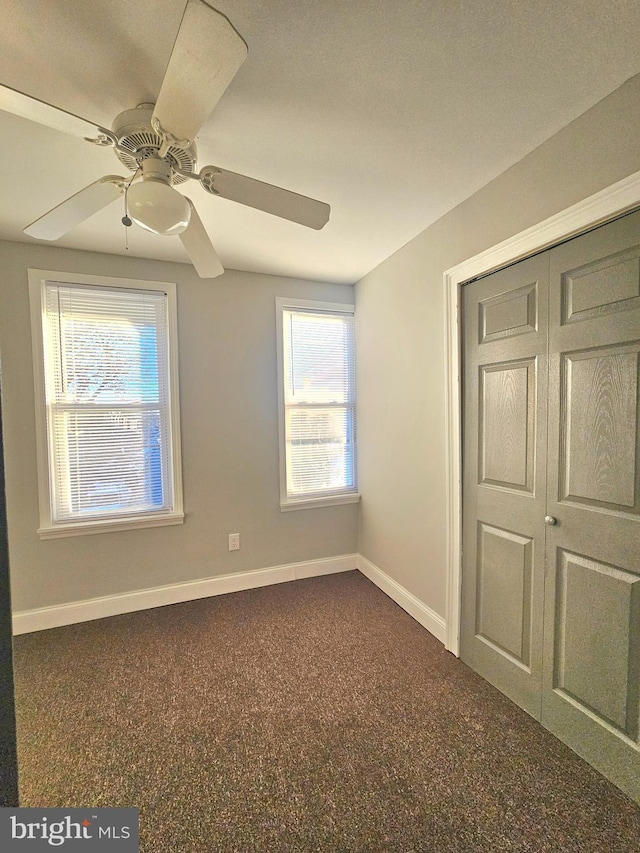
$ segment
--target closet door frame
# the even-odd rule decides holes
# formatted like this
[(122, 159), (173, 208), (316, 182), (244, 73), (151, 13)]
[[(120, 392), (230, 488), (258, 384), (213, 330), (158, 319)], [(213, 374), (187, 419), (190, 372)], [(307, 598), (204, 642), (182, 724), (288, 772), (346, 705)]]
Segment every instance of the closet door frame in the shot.
[(444, 272), (445, 334), (446, 447), (446, 533), (447, 555), (446, 578), (446, 648), (456, 656), (460, 653), (461, 602), (462, 468), (461, 375), (462, 368), (461, 345), (461, 323), (462, 285), (466, 282), (521, 260), (608, 222), (640, 206), (640, 175), (639, 171), (547, 219)]

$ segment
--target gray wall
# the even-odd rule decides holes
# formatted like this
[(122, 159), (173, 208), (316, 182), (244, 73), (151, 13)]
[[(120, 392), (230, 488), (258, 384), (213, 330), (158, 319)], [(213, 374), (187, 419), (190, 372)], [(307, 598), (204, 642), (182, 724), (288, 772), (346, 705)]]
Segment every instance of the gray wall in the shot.
[[(445, 613), (444, 309), (442, 277), (446, 269), (640, 169), (640, 76), (633, 79), (406, 245), (356, 285), (359, 400), (359, 461), (361, 505), (283, 513), (279, 512), (274, 301), (275, 295), (350, 302), (354, 292), (348, 287), (230, 271), (216, 281), (200, 281), (189, 266), (0, 241), (0, 348), (3, 364), (9, 541), (15, 611), (280, 564), (358, 551), (439, 614)], [(30, 267), (174, 281), (178, 283), (183, 461), (186, 520), (185, 525), (40, 542), (35, 532), (38, 525), (31, 350), (26, 269)], [(241, 532), (242, 550), (228, 553), (227, 533)]]
[[(18, 611), (230, 573), (355, 552), (357, 509), (355, 505), (280, 513), (279, 504), (275, 313), (275, 296), (351, 302), (353, 288), (232, 271), (213, 281), (201, 281), (190, 266), (69, 250), (48, 246), (0, 242), (0, 351), (2, 356), (8, 523), (13, 609)], [(27, 276), (27, 267), (177, 282), (178, 298), (180, 390), (185, 524), (177, 526), (42, 541), (37, 537), (38, 515), (32, 360)], [(231, 532), (241, 532), (241, 551), (229, 553), (227, 536)]]
[(445, 616), (445, 388), (443, 275), (444, 271), (640, 169), (640, 79), (638, 75), (411, 241), (356, 285), (358, 358), (360, 490), (363, 496), (359, 512), (359, 552), (437, 613)]

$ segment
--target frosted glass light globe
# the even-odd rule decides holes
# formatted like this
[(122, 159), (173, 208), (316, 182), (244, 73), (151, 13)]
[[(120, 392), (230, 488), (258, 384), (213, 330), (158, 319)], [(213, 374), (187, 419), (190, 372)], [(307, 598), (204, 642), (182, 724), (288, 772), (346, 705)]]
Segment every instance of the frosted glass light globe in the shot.
[(127, 192), (127, 201), (128, 213), (132, 220), (145, 229), (156, 234), (169, 236), (180, 234), (189, 226), (191, 210), (187, 199), (170, 185), (162, 181), (146, 179), (131, 185)]

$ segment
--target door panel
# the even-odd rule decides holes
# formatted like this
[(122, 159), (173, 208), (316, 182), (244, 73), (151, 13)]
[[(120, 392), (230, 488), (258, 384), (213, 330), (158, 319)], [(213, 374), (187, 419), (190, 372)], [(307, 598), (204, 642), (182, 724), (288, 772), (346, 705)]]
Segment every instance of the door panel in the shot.
[(539, 256), (464, 287), (465, 409), (463, 564), (463, 611), (461, 641), (461, 658), (531, 714), (539, 718), (541, 701), (543, 584), (544, 580), (544, 528), (546, 420), (546, 384), (548, 257)]
[(530, 283), (520, 288), (510, 289), (491, 298), (480, 300), (479, 309), (480, 332), (479, 343), (485, 343), (496, 340), (536, 331), (537, 303), (537, 283)]
[(635, 310), (640, 304), (640, 250), (636, 246), (630, 250), (604, 257), (562, 274), (562, 313), (563, 323), (577, 322), (627, 310)]
[[(479, 538), (478, 545), (476, 599), (476, 637), (512, 657), (515, 662), (530, 670), (531, 611), (532, 607), (531, 592), (533, 543), (531, 538), (479, 522), (478, 529)], [(504, 571), (505, 566), (509, 566), (509, 572)]]
[(640, 577), (618, 568), (558, 549), (558, 580), (554, 648), (554, 690), (598, 722), (612, 727), (633, 741), (638, 740), (640, 655)]
[(493, 485), (518, 491), (532, 493), (534, 480), (535, 386), (536, 359), (526, 359), (518, 361), (480, 366), (479, 391), (479, 460), (480, 464), (479, 483), (483, 485)]
[(638, 428), (638, 358), (640, 343), (635, 342), (629, 345), (590, 349), (586, 351), (564, 354), (560, 364), (561, 374), (561, 426), (563, 450), (560, 461), (561, 499), (628, 512), (640, 512), (635, 478)]
[(557, 524), (547, 528), (547, 565), (542, 723), (634, 798), (640, 801), (640, 417), (638, 372), (640, 347), (640, 214), (634, 214), (550, 251), (549, 378), (549, 436), (547, 513), (557, 518)]

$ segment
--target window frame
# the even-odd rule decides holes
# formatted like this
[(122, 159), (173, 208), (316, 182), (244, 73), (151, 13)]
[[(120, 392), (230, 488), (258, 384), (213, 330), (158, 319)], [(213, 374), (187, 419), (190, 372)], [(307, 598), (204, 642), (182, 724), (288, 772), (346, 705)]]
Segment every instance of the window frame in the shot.
[[(179, 524), (184, 522), (182, 483), (178, 367), (177, 306), (176, 283), (142, 280), (37, 269), (28, 269), (34, 379), (37, 472), (40, 522), (37, 532), (41, 539), (49, 539)], [(169, 460), (169, 468), (173, 497), (173, 507), (170, 511), (132, 513), (114, 517), (86, 520), (54, 521), (52, 515), (52, 490), (45, 382), (45, 364), (43, 334), (43, 317), (45, 306), (46, 283), (78, 285), (116, 289), (160, 292), (165, 295), (167, 302), (167, 349), (170, 440), (166, 449)]]
[[(355, 489), (334, 492), (328, 495), (322, 495), (295, 497), (289, 496), (287, 492), (285, 380), (284, 371), (284, 311), (290, 309), (303, 311), (307, 310), (327, 315), (334, 314), (355, 315), (355, 305), (351, 303), (338, 303), (300, 299), (277, 297), (275, 301), (276, 307), (277, 375), (278, 389), (279, 460), (280, 508), (282, 512), (357, 503), (362, 499), (358, 490), (357, 451), (357, 426), (354, 455)], [(353, 406), (357, 423), (357, 387)]]

